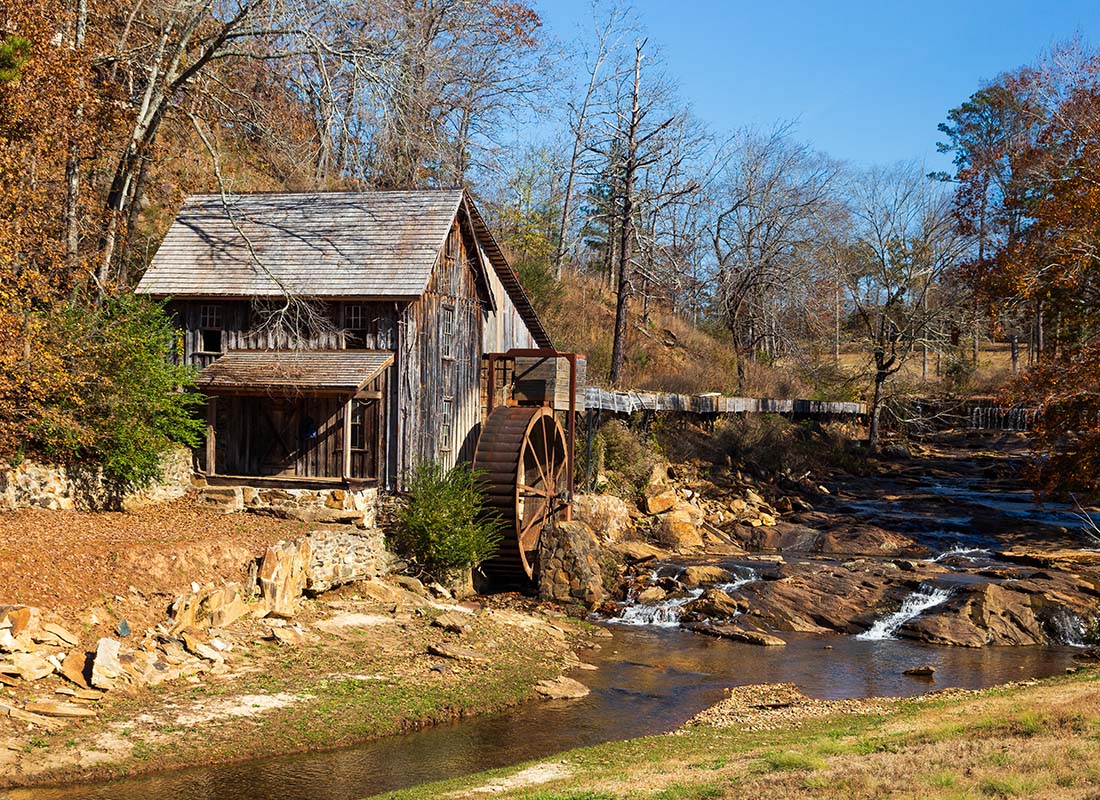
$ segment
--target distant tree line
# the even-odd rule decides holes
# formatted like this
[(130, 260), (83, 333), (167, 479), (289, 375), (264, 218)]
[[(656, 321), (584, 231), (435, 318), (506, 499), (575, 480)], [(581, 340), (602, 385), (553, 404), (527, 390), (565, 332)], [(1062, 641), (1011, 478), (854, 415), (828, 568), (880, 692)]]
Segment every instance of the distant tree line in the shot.
[[(637, 327), (657, 303), (719, 333), (736, 356), (738, 387), (747, 392), (749, 365), (771, 364), (809, 374), (824, 395), (857, 391), (871, 403), (871, 445), (878, 439), (880, 411), (905, 375), (938, 376), (961, 390), (977, 364), (981, 343), (995, 339), (1011, 346), (1014, 399), (1043, 407), (1039, 432), (1052, 454), (1046, 476), (1054, 485), (1076, 471), (1081, 490), (1097, 491), (1100, 407), (1096, 406), (1096, 252), (1100, 207), (1098, 55), (1076, 43), (990, 82), (946, 116), (941, 147), (955, 158), (953, 172), (929, 176), (919, 163), (859, 169), (813, 150), (790, 124), (728, 132), (709, 130), (689, 109), (631, 8), (600, 1), (569, 45), (551, 40), (531, 4), (518, 0), (377, 0), (8, 0), (0, 10), (0, 385), (0, 455), (34, 448), (85, 455), (103, 452), (105, 417), (83, 412), (78, 389), (121, 361), (86, 359), (57, 332), (60, 320), (84, 312), (106, 344), (121, 313), (161, 337), (161, 320), (128, 296), (182, 200), (190, 192), (468, 186), (478, 195), (535, 301), (551, 305), (574, 275), (605, 284), (616, 300), (607, 383), (620, 385)], [(161, 431), (166, 439), (187, 439), (194, 433), (185, 425)], [(187, 383), (183, 373), (155, 378)]]

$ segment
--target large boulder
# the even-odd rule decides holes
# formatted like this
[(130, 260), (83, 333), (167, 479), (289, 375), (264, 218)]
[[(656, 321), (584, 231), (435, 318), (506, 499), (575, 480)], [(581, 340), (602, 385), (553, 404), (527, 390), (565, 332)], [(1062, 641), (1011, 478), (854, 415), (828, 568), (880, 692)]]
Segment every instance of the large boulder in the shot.
[(707, 590), (698, 598), (688, 603), (683, 607), (686, 612), (714, 619), (729, 618), (739, 615), (748, 606), (743, 600), (737, 599), (718, 589), (712, 588)]
[(630, 505), (621, 498), (608, 494), (581, 494), (574, 497), (573, 504), (574, 519), (584, 522), (595, 532), (607, 541), (617, 541), (634, 528)]
[(600, 546), (596, 535), (588, 525), (578, 520), (557, 522), (540, 536), (538, 581), (540, 599), (566, 603), (582, 603), (591, 608), (603, 602), (605, 596), (602, 573), (599, 562)]
[(697, 507), (685, 502), (677, 502), (673, 507), (659, 518), (657, 529), (657, 536), (662, 545), (677, 550), (685, 550), (701, 548), (704, 544), (700, 527), (703, 521), (702, 511)]
[(258, 573), (258, 577), (264, 601), (271, 615), (286, 618), (294, 617), (298, 610), (298, 602), (305, 588), (311, 558), (310, 545), (306, 538), (295, 542), (281, 542), (267, 548), (261, 562)]
[(678, 503), (679, 498), (674, 488), (660, 483), (653, 483), (646, 487), (643, 496), (644, 511), (651, 515), (661, 514), (670, 510)]
[(730, 582), (734, 577), (731, 573), (723, 568), (711, 565), (693, 565), (685, 568), (678, 578), (682, 585), (690, 589), (709, 584)]

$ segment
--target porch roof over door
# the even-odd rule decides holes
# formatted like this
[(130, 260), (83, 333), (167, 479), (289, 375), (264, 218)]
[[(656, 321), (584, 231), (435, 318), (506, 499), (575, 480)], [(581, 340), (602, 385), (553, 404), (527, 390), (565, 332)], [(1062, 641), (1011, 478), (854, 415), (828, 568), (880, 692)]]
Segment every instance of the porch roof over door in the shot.
[(360, 390), (394, 362), (394, 352), (381, 350), (363, 351), (281, 351), (238, 350), (225, 353), (202, 371), (197, 382), (200, 388), (210, 393), (265, 392), (326, 392), (351, 394)]

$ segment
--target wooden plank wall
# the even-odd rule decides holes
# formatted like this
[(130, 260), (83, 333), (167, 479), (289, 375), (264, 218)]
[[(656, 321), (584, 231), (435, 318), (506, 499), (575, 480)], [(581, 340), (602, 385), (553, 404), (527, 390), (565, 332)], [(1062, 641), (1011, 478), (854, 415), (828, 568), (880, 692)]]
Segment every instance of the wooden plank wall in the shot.
[[(398, 413), (399, 427), (398, 455), (399, 475), (422, 461), (437, 460), (447, 468), (472, 457), (479, 420), (479, 382), (483, 317), (486, 298), (483, 291), (479, 291), (477, 273), (460, 230), (456, 223), (438, 261), (425, 294), (408, 306), (400, 325)], [(454, 318), (451, 356), (444, 356), (443, 308), (453, 308)], [(451, 407), (451, 436), (444, 442), (442, 426), (443, 403), (449, 398)]]
[[(534, 339), (476, 241), (466, 219), (459, 217), (439, 258), (425, 294), (408, 306), (399, 325), (399, 343), (396, 372), (399, 385), (395, 397), (398, 419), (397, 476), (424, 460), (437, 460), (447, 467), (472, 459), (480, 429), (482, 412), (481, 359), (485, 352), (498, 352), (516, 347), (534, 347)], [(443, 358), (441, 314), (445, 305), (455, 309), (454, 358)], [(444, 398), (452, 398), (451, 436), (447, 442), (441, 439), (441, 417)]]
[[(292, 342), (286, 335), (276, 335), (268, 330), (253, 330), (256, 321), (250, 300), (207, 300), (197, 299), (172, 301), (169, 308), (182, 332), (185, 362), (203, 368), (215, 358), (202, 353), (200, 320), (201, 306), (212, 305), (221, 308), (223, 321), (222, 350), (332, 350), (345, 348), (344, 336), (341, 330), (341, 303), (337, 301), (326, 303), (323, 308), (333, 330), (321, 332), (311, 332), (304, 341)], [(364, 314), (372, 323), (363, 349), (393, 350), (397, 340), (397, 321), (400, 311), (398, 303), (385, 301), (358, 303), (364, 307)]]

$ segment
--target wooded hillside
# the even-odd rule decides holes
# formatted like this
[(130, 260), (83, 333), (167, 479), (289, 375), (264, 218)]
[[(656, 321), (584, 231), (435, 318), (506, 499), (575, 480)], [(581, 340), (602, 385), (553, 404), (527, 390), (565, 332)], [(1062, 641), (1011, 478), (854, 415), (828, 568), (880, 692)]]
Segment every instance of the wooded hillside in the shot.
[(363, 4), (332, 0), (11, 0), (0, 11), (0, 294), (0, 454), (13, 459), (28, 451), (111, 463), (129, 480), (149, 472), (138, 453), (170, 439), (193, 440), (190, 393), (155, 402), (164, 386), (187, 385), (191, 377), (152, 356), (172, 343), (161, 314), (128, 295), (184, 197), (190, 193), (469, 186), (564, 346), (586, 351), (601, 379), (615, 386), (866, 398), (872, 405), (871, 445), (877, 440), (880, 411), (893, 394), (927, 386), (967, 392), (983, 350), (995, 344), (1011, 350), (1007, 399), (1041, 406), (1040, 440), (1052, 455), (1044, 479), (1094, 493), (1100, 473), (1097, 241), (1100, 236), (1100, 55), (1071, 44), (995, 79), (945, 115), (942, 149), (955, 155), (954, 173), (930, 176), (917, 163), (858, 170), (813, 149), (790, 124), (728, 132), (707, 129), (688, 105), (629, 7), (596, 5), (592, 22), (569, 48), (549, 39), (534, 5), (516, 0), (386, 0)]

